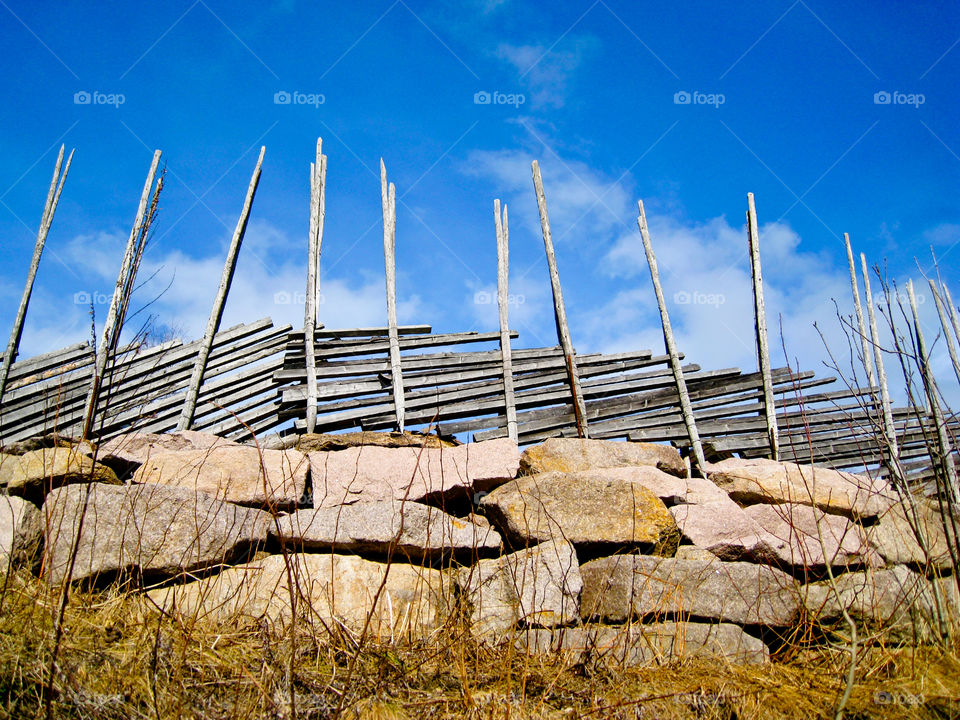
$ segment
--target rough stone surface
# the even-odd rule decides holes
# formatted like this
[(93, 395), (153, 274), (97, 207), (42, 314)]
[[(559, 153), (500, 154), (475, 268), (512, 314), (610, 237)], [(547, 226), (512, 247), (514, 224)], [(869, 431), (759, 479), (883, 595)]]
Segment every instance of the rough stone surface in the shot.
[[(226, 621), (240, 617), (265, 618), (282, 624), (292, 618), (287, 566), (297, 581), (296, 592), (298, 615), (312, 622), (318, 629), (338, 627), (340, 622), (357, 635), (363, 630), (366, 616), (373, 612), (366, 636), (372, 640), (397, 640), (422, 637), (437, 627), (447, 615), (449, 604), (448, 586), (441, 571), (399, 563), (389, 565), (353, 556), (329, 554), (289, 554), (285, 562), (283, 555), (272, 555), (257, 561), (226, 570), (218, 575), (191, 583), (149, 592), (149, 597), (165, 611)], [(378, 596), (385, 574), (386, 582)]]
[(459, 570), (455, 575), (455, 583), (467, 605), (472, 632), (479, 637), (500, 636), (512, 629), (519, 621), (530, 627), (552, 627), (573, 623), (579, 616), (579, 599), (582, 583), (577, 560), (573, 545), (567, 542), (553, 540), (534, 547), (493, 559), (481, 560), (472, 567)]
[(587, 563), (580, 569), (583, 580), (582, 613), (584, 620), (596, 618), (614, 622), (624, 622), (632, 618), (670, 615), (754, 625), (788, 626), (795, 620), (800, 603), (799, 587), (794, 579), (785, 573), (767, 566), (741, 562), (704, 561), (624, 555), (598, 559)]
[(92, 454), (94, 447), (93, 443), (72, 438), (53, 434), (33, 437), (11, 443), (2, 447), (2, 453), (14, 455), (22, 455), (28, 452), (49, 448), (58, 447), (67, 448), (74, 447), (85, 454)]
[(773, 555), (772, 560), (783, 564), (814, 569), (823, 569), (828, 563), (833, 566), (850, 566), (867, 565), (878, 567), (883, 565), (882, 559), (865, 543), (859, 526), (843, 516), (827, 514), (813, 506), (789, 503), (778, 505), (761, 504), (748, 507), (742, 511), (762, 528), (770, 540), (767, 544), (769, 550)]
[[(320, 549), (337, 551), (386, 553), (392, 550), (397, 558), (422, 559), (454, 555), (487, 555), (499, 553), (501, 536), (488, 526), (484, 528), (466, 520), (459, 519), (430, 506), (387, 500), (383, 501), (304, 510), (278, 518), (280, 533), (295, 546), (310, 550)], [(276, 535), (276, 527), (271, 527), (271, 535)]]
[(19, 497), (0, 495), (0, 572), (4, 572), (10, 563), (18, 564), (29, 559), (39, 547), (42, 536), (42, 516), (39, 510), (31, 503)]
[(264, 450), (238, 445), (232, 445), (205, 449), (159, 452), (150, 456), (133, 475), (134, 483), (150, 483), (199, 491), (233, 503), (270, 509), (287, 509), (295, 507), (305, 491), (308, 462), (304, 455), (296, 451)]
[(508, 439), (498, 439), (448, 448), (421, 449), (417, 448), (354, 447), (335, 451), (309, 453), (315, 507), (328, 507), (357, 502), (392, 499), (419, 502), (428, 498), (445, 497), (488, 491), (514, 478), (519, 468), (519, 451), (515, 443)]
[(341, 450), (353, 447), (365, 447), (374, 446), (392, 448), (406, 447), (415, 448), (433, 448), (456, 447), (459, 443), (444, 440), (434, 435), (426, 435), (409, 432), (381, 432), (363, 431), (338, 434), (328, 434), (322, 433), (301, 435), (296, 445), (297, 449), (303, 452), (308, 452)]
[(744, 560), (765, 562), (775, 556), (776, 539), (768, 533), (738, 505), (709, 482), (701, 480), (702, 484), (712, 487), (712, 491), (707, 488), (689, 495), (690, 503), (675, 505), (670, 510), (684, 538), (691, 543), (724, 560)]
[(828, 513), (863, 519), (874, 518), (889, 509), (895, 500), (882, 481), (841, 471), (762, 459), (729, 459), (707, 466), (708, 478), (729, 494), (732, 499), (743, 505), (762, 503), (795, 503), (813, 505)]
[(6, 455), (0, 465), (0, 485), (6, 485), (9, 494), (40, 500), (46, 491), (67, 484), (97, 482), (118, 484), (119, 480), (111, 469), (99, 463), (94, 463), (83, 451), (83, 446), (53, 447), (30, 451), (18, 456)]
[(665, 622), (640, 625), (612, 626), (594, 625), (557, 629), (529, 629), (518, 637), (518, 646), (532, 653), (569, 655), (574, 662), (583, 662), (594, 657), (613, 667), (644, 665), (694, 658), (716, 658), (735, 663), (754, 664), (769, 661), (769, 651), (763, 641), (746, 633), (737, 625), (726, 623)]
[(44, 573), (53, 582), (61, 582), (68, 570), (72, 543), (83, 518), (72, 581), (108, 579), (117, 574), (135, 573), (151, 578), (168, 577), (245, 557), (251, 547), (265, 541), (270, 516), (258, 510), (236, 506), (186, 488), (166, 487), (152, 484), (121, 486), (96, 484), (87, 486), (71, 485), (55, 490), (48, 495), (42, 512), (48, 519), (45, 530)]
[(601, 468), (636, 466), (651, 466), (680, 477), (686, 477), (686, 468), (677, 450), (669, 446), (651, 443), (580, 439), (574, 438), (552, 438), (539, 445), (528, 448), (521, 457), (521, 471), (525, 474), (534, 474), (546, 472), (571, 472)]
[[(913, 504), (914, 510), (899, 502), (879, 517), (879, 522), (864, 529), (868, 544), (889, 564), (910, 564), (926, 568), (929, 559), (930, 566), (943, 571), (952, 567), (947, 534), (936, 502), (918, 498)], [(917, 535), (919, 529), (929, 552), (924, 552)]]
[[(857, 624), (862, 642), (864, 632), (882, 632), (889, 641), (911, 642), (916, 640), (925, 641), (936, 635), (939, 628), (932, 584), (922, 576), (903, 566), (896, 566), (891, 568), (842, 574), (835, 578), (838, 592), (834, 592), (828, 580), (805, 586), (804, 604), (808, 612), (823, 625), (831, 626), (841, 635), (849, 632), (842, 613), (843, 606)], [(956, 587), (940, 581), (941, 598), (947, 601), (941, 604), (949, 621), (956, 625), (957, 617), (955, 598)]]
[(657, 550), (671, 554), (680, 540), (675, 521), (663, 502), (644, 485), (630, 478), (637, 470), (648, 471), (669, 477), (654, 468), (620, 468), (570, 473), (550, 472), (521, 477), (498, 488), (481, 500), (480, 507), (514, 545), (540, 542), (553, 538), (568, 540), (577, 546), (618, 545), (636, 545), (655, 546)]
[(119, 435), (100, 444), (97, 453), (97, 460), (113, 468), (121, 477), (132, 474), (143, 463), (162, 452), (193, 450), (207, 450), (214, 447), (238, 446), (237, 443), (210, 433), (188, 430), (168, 433), (131, 433)]

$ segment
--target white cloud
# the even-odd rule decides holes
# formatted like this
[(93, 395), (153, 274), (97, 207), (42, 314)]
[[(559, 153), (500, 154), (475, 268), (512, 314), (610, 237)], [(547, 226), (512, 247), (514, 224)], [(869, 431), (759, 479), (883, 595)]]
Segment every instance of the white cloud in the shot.
[(923, 237), (925, 244), (929, 245), (946, 246), (950, 246), (954, 245), (960, 241), (960, 224), (952, 223), (942, 223), (923, 232)]
[(534, 108), (561, 108), (565, 104), (568, 94), (571, 77), (586, 56), (594, 50), (598, 43), (594, 37), (582, 36), (564, 44), (565, 49), (540, 45), (518, 45), (503, 43), (498, 46), (496, 54), (498, 58), (507, 62), (517, 70), (521, 79), (526, 81), (531, 94), (530, 101)]

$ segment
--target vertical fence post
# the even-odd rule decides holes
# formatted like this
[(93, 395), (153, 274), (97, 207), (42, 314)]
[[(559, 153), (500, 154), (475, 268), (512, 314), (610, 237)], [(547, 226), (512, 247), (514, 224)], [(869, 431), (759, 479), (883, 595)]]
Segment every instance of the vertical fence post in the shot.
[(873, 350), (881, 396), (884, 430), (890, 450), (891, 459), (896, 460), (899, 456), (899, 452), (895, 426), (892, 414), (891, 403), (879, 336), (868, 271), (865, 255), (861, 252), (860, 256), (862, 273), (864, 278), (865, 299), (867, 307), (871, 341)]
[(190, 428), (193, 421), (199, 390), (215, 335), (219, 327), (223, 311), (233, 278), (238, 255), (246, 229), (251, 208), (260, 178), (262, 164), (266, 147), (262, 147), (249, 185), (240, 217), (231, 240), (214, 303), (211, 309), (204, 335), (194, 365), (177, 429), (186, 430)]
[(538, 163), (535, 159), (532, 163), (533, 177), (545, 248), (551, 281), (557, 330), (569, 377), (577, 427), (578, 435), (583, 438), (589, 438), (585, 407), (576, 362), (575, 353), (569, 331), (555, 255), (541, 175)]
[(498, 299), (500, 338), (506, 425), (508, 437), (516, 442), (518, 438), (518, 432), (513, 377), (511, 343), (508, 316), (509, 294), (508, 290), (509, 266), (509, 235), (507, 206), (503, 206), (501, 219), (501, 208), (499, 199), (495, 199), (494, 204), (497, 241), (498, 275)]
[(404, 391), (397, 322), (395, 251), (396, 213), (395, 198), (395, 186), (391, 183), (387, 184), (387, 176), (384, 163), (381, 158), (381, 188), (383, 212), (384, 249), (389, 348), (391, 374), (397, 429), (403, 433), (405, 422)]
[(680, 401), (682, 413), (698, 470), (702, 473), (706, 473), (706, 463), (687, 389), (679, 356), (676, 347), (668, 312), (662, 290), (657, 263), (653, 250), (642, 200), (638, 200), (639, 213), (638, 223), (644, 248), (650, 271), (661, 319), (665, 344)]
[(759, 245), (759, 235), (754, 197), (753, 193), (748, 193), (748, 210), (747, 215), (748, 235), (755, 306), (755, 323), (758, 364), (762, 378), (764, 397), (764, 411), (772, 459), (779, 460), (779, 440), (770, 364)]
[(305, 295), (304, 339), (307, 392), (306, 423), (306, 433), (314, 433), (316, 426), (318, 396), (315, 351), (315, 333), (317, 317), (317, 305), (319, 297), (319, 268), (324, 206), (323, 208), (324, 158), (322, 151), (322, 139), (318, 138), (316, 149), (316, 159), (310, 166), (310, 208), (308, 248), (307, 285)]

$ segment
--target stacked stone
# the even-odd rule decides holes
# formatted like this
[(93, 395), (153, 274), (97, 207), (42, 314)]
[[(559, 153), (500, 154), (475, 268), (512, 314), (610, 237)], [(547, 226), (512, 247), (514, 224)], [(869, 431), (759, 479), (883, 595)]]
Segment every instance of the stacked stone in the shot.
[(462, 626), (483, 642), (515, 642), (530, 652), (560, 652), (580, 660), (591, 654), (629, 665), (706, 654), (740, 662), (766, 662), (771, 643), (817, 621), (829, 632), (845, 632), (841, 619), (846, 608), (864, 633), (881, 633), (888, 642), (926, 641), (956, 619), (959, 605), (948, 540), (937, 506), (916, 498), (907, 503), (881, 483), (859, 475), (787, 463), (732, 459), (708, 466), (705, 478), (690, 478), (678, 451), (664, 445), (556, 438), (522, 452), (508, 439), (461, 445), (412, 434), (359, 433), (346, 436), (311, 436), (246, 446), (200, 432), (121, 436), (96, 448), (83, 444), (10, 448), (0, 459), (0, 557), (7, 563), (35, 563), (45, 579), (99, 586), (115, 580), (132, 584), (151, 607), (226, 622), (246, 617), (283, 624), (295, 617), (335, 631), (341, 627), (383, 641), (422, 639)]

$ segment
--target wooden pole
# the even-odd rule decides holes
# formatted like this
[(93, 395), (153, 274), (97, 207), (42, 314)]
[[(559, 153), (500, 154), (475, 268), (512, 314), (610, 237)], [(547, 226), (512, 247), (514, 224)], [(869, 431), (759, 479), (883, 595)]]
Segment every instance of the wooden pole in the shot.
[(948, 288), (945, 283), (941, 283), (943, 290), (946, 303), (956, 339), (960, 342), (960, 319)]
[(868, 270), (865, 255), (860, 253), (861, 268), (864, 280), (865, 297), (869, 322), (871, 340), (880, 388), (884, 428), (890, 450), (891, 458), (895, 461), (899, 456), (898, 443), (892, 414), (890, 398), (885, 367), (883, 362), (875, 310), (873, 302)]
[(568, 370), (578, 432), (581, 438), (589, 438), (585, 408), (575, 356), (575, 352), (569, 331), (555, 255), (541, 174), (538, 163), (535, 159), (532, 163), (533, 177), (552, 288), (557, 332)]
[(305, 295), (304, 339), (307, 392), (306, 421), (306, 433), (314, 433), (316, 425), (318, 395), (314, 337), (317, 314), (319, 260), (319, 244), (322, 208), (321, 199), (322, 172), (323, 168), (322, 139), (318, 138), (316, 149), (316, 160), (310, 166), (310, 187), (311, 191), (308, 246), (307, 283)]
[(391, 182), (388, 187), (385, 165), (381, 158), (381, 187), (383, 212), (384, 250), (390, 363), (396, 422), (399, 431), (403, 433), (405, 421), (404, 392), (398, 330), (397, 325), (395, 258), (396, 208), (395, 203), (395, 186)]
[(119, 317), (124, 289), (129, 281), (129, 277), (146, 213), (157, 168), (161, 155), (161, 150), (155, 150), (151, 165), (141, 196), (133, 227), (130, 234), (107, 315), (99, 348), (97, 352), (95, 365), (87, 395), (82, 434), (82, 438), (86, 439), (91, 432), (96, 415), (99, 392), (111, 348), (122, 329), (124, 318)]
[(858, 329), (863, 357), (863, 364), (865, 369), (868, 386), (873, 387), (877, 385), (865, 324), (859, 292), (857, 276), (849, 234), (844, 232), (844, 238), (848, 260), (849, 271)]
[(680, 400), (682, 414), (694, 455), (694, 460), (698, 470), (702, 473), (706, 473), (706, 464), (700, 439), (690, 401), (680, 359), (676, 347), (667, 309), (660, 282), (658, 268), (651, 242), (643, 202), (639, 199), (638, 204), (639, 210), (638, 223), (649, 267), (661, 318), (665, 344)]
[(759, 369), (762, 375), (764, 392), (764, 411), (772, 459), (779, 460), (779, 441), (771, 375), (760, 257), (757, 218), (753, 192), (748, 194), (748, 209), (747, 216), (748, 234), (755, 305), (755, 319), (756, 343)]
[(501, 219), (500, 199), (495, 199), (494, 204), (497, 241), (498, 271), (498, 297), (500, 337), (506, 424), (508, 437), (514, 441), (518, 441), (518, 434), (513, 375), (512, 356), (508, 314), (509, 296), (508, 292), (509, 252), (508, 218), (507, 207), (503, 206)]
[(10, 369), (18, 354), (26, 314), (42, 253), (53, 219), (64, 183), (71, 164), (74, 151), (71, 151), (62, 174), (60, 173), (65, 149), (62, 144), (59, 152), (37, 235), (34, 251), (26, 282), (5, 354), (0, 379), (0, 398), (2, 398), (7, 382)]
[(947, 316), (946, 311), (935, 284), (932, 279), (928, 279), (930, 289), (935, 301), (940, 321), (944, 331), (944, 336), (948, 350), (958, 381), (960, 381), (960, 359), (958, 359), (957, 350), (953, 337), (950, 321)]
[(936, 428), (938, 448), (947, 486), (947, 490), (953, 503), (960, 503), (960, 489), (952, 456), (952, 449), (946, 431), (945, 421), (939, 404), (935, 382), (929, 367), (927, 352), (918, 313), (912, 280), (907, 280), (907, 289), (914, 322), (921, 373), (928, 402)]
[(230, 289), (238, 255), (246, 229), (250, 211), (260, 178), (262, 164), (266, 148), (262, 146), (247, 192), (241, 214), (234, 232), (228, 251), (220, 282), (204, 335), (194, 365), (177, 429), (182, 430), (191, 429), (199, 391), (214, 338), (219, 327), (226, 300)]

